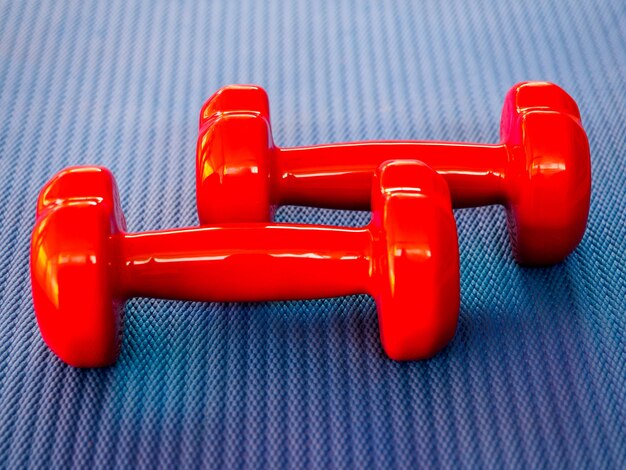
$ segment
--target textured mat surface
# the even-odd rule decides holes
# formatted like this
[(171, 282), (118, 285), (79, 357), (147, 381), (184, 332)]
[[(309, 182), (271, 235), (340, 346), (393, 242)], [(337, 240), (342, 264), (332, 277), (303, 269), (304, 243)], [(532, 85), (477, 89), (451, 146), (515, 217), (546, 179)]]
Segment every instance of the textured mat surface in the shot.
[[(622, 0), (509, 2), (488, 0), (460, 1), (205, 2), (141, 1), (15, 1), (0, 3), (0, 466), (223, 467), (503, 467), (626, 467), (626, 163), (626, 5)], [(578, 101), (592, 149), (593, 193), (588, 231), (580, 247), (566, 262), (551, 269), (521, 269), (512, 261), (501, 207), (457, 211), (462, 273), (462, 304), (457, 337), (443, 353), (429, 362), (400, 364), (387, 360), (380, 349), (374, 302), (365, 296), (316, 301), (257, 304), (209, 304), (137, 299), (127, 303), (126, 330), (119, 364), (106, 370), (74, 370), (60, 363), (42, 343), (33, 314), (27, 259), (37, 191), (53, 173), (67, 165), (94, 163), (110, 166), (116, 176), (131, 231), (196, 225), (193, 180), (197, 115), (203, 101), (218, 87), (233, 82), (262, 84), (270, 94), (276, 143), (290, 145), (357, 139), (410, 138), (496, 142), (501, 103), (510, 85), (529, 78), (558, 82)], [(279, 220), (357, 225), (367, 222), (368, 214), (285, 207)]]

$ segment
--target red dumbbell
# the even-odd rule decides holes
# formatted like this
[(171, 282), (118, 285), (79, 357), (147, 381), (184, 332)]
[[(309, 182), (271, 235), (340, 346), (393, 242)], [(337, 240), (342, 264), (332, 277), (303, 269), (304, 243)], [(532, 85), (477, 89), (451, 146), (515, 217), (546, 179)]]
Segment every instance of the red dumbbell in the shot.
[(271, 133), (268, 99), (264, 89), (254, 86), (237, 85), (225, 87), (211, 97), (200, 112), (200, 133), (197, 148), (197, 203), (201, 223), (269, 221), (275, 206), (285, 204), (352, 209), (369, 209), (372, 174), (383, 159), (415, 159), (423, 161), (445, 177), (451, 192), (454, 207), (502, 204), (506, 205), (510, 237), (517, 262), (527, 265), (545, 265), (560, 262), (575, 249), (584, 234), (590, 202), (590, 163), (589, 146), (575, 101), (558, 86), (544, 82), (528, 82), (515, 85), (506, 96), (501, 119), (501, 144), (394, 141), (359, 142), (296, 148), (279, 148), (274, 145)]
[(372, 190), (373, 221), (365, 228), (250, 223), (141, 233), (125, 233), (125, 223), (114, 178), (107, 169), (94, 167), (75, 167), (60, 172), (40, 192), (31, 246), (31, 277), (35, 312), (44, 341), (65, 363), (80, 367), (106, 366), (116, 360), (121, 329), (123, 300), (132, 296), (142, 296), (203, 301), (265, 301), (281, 299), (299, 299), (367, 293), (376, 298), (383, 347), (388, 356), (399, 361), (427, 358), (445, 346), (455, 333), (459, 304), (459, 264), (456, 231), (448, 189), (444, 179), (419, 161), (385, 162), (376, 174)]

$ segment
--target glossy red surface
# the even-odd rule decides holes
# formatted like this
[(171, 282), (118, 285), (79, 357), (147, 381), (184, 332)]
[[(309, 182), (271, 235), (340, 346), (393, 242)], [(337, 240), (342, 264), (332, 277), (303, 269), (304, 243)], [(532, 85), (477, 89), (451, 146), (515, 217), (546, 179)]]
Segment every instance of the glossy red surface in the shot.
[(65, 362), (79, 368), (111, 365), (117, 356), (122, 325), (121, 311), (124, 300), (132, 295), (203, 301), (261, 301), (335, 296), (368, 293), (376, 299), (383, 349), (396, 361), (429, 358), (447, 344), (454, 334), (459, 309), (459, 264), (456, 230), (446, 181), (421, 162), (405, 161), (384, 163), (375, 174), (371, 190), (373, 217), (371, 224), (363, 228), (251, 223), (140, 233), (125, 233), (125, 225), (113, 176), (103, 167), (79, 167), (63, 170), (42, 189), (37, 206), (37, 218), (31, 242), (31, 276), (34, 305), (42, 336), (50, 348)]
[(506, 96), (501, 119), (501, 144), (398, 141), (377, 141), (344, 143), (295, 148), (279, 148), (273, 142), (269, 120), (269, 107), (266, 92), (258, 86), (235, 85), (223, 88), (209, 99), (202, 110), (197, 151), (197, 203), (201, 223), (269, 221), (275, 205), (286, 204), (352, 209), (369, 209), (372, 174), (382, 161), (392, 159), (416, 159), (424, 162), (446, 178), (454, 207), (467, 207), (501, 203), (506, 206), (514, 255), (519, 263), (529, 265), (546, 265), (560, 262), (577, 247), (584, 233), (589, 209), (591, 180), (589, 147), (576, 102), (557, 85), (544, 82), (528, 82), (514, 85)]

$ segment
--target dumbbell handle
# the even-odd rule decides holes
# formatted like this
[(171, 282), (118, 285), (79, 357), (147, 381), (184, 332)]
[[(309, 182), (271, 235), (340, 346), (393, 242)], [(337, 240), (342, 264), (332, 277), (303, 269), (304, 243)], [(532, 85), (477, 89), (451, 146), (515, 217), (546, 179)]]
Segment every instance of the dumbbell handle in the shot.
[(368, 141), (292, 148), (276, 148), (272, 164), (272, 200), (279, 205), (298, 205), (367, 210), (370, 204), (372, 174), (383, 161), (393, 159), (414, 159), (422, 161), (444, 176), (450, 189), (453, 206), (459, 208), (503, 203), (508, 198), (504, 182), (505, 172), (509, 159), (509, 150), (505, 144), (483, 144), (424, 141)]
[(264, 301), (331, 297), (369, 292), (371, 267), (372, 235), (368, 228), (342, 228), (322, 226), (286, 225), (254, 225), (245, 225), (112, 235), (112, 253), (115, 253), (112, 276), (115, 285), (120, 286), (118, 294), (123, 297), (139, 296), (198, 301)]

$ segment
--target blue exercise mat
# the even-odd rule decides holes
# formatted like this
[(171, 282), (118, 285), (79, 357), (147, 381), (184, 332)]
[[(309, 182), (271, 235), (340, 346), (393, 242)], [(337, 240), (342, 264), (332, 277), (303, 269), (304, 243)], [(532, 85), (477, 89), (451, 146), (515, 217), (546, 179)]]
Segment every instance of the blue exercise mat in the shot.
[[(243, 1), (239, 2), (145, 1), (0, 1), (0, 467), (278, 468), (557, 467), (626, 468), (626, 4), (623, 0), (510, 2), (504, 1)], [(259, 83), (269, 92), (275, 141), (283, 146), (363, 139), (422, 139), (498, 142), (500, 109), (509, 86), (524, 80), (547, 80), (559, 84), (577, 100), (592, 149), (593, 190), (588, 230), (579, 248), (563, 264), (547, 269), (521, 269), (512, 259), (502, 207), (456, 210), (460, 245), (462, 302), (457, 333), (449, 347), (429, 362), (395, 363), (386, 358), (379, 343), (375, 303), (367, 296), (297, 302), (211, 304), (139, 299), (128, 301), (121, 354), (116, 367), (79, 371), (63, 364), (45, 347), (37, 327), (30, 292), (28, 253), (38, 191), (55, 172), (68, 165), (101, 164), (115, 173), (130, 231), (196, 225), (194, 173), (198, 113), (203, 102), (220, 86), (231, 83)], [(277, 213), (280, 221), (360, 226), (368, 221), (369, 213), (286, 207)]]

